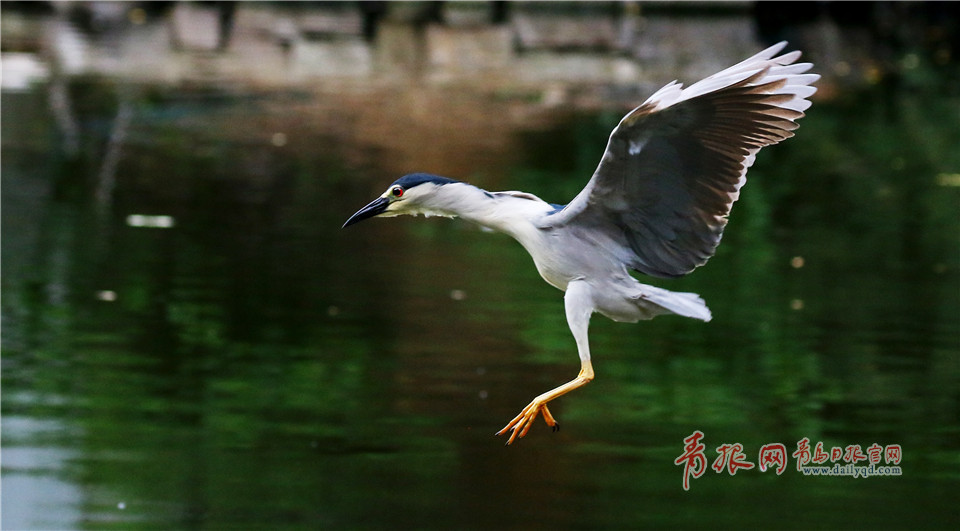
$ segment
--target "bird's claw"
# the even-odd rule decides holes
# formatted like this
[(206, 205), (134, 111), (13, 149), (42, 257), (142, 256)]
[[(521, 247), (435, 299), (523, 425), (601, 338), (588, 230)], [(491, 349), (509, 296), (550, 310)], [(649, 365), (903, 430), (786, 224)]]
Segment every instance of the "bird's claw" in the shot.
[(550, 412), (545, 402), (535, 400), (527, 406), (513, 419), (502, 429), (495, 434), (498, 436), (510, 431), (511, 435), (505, 444), (509, 445), (513, 443), (515, 439), (524, 437), (530, 429), (538, 415), (542, 413), (546, 423), (555, 432), (559, 430), (559, 424)]

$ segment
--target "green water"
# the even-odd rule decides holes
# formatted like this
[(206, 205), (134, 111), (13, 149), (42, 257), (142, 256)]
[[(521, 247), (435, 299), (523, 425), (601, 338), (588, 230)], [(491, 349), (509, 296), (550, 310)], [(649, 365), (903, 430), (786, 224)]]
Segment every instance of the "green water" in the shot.
[[(587, 180), (620, 111), (563, 114), (527, 127), (514, 121), (456, 143), (431, 136), (429, 119), (370, 139), (359, 113), (301, 115), (330, 96), (176, 95), (145, 89), (119, 96), (111, 85), (88, 80), (72, 87), (80, 135), (78, 155), (67, 156), (42, 94), (4, 94), (2, 350), (3, 523), (5, 528), (157, 529), (600, 528), (723, 526), (735, 528), (952, 527), (959, 519), (954, 493), (960, 484), (960, 187), (960, 117), (957, 97), (915, 87), (867, 90), (816, 103), (794, 139), (760, 154), (716, 257), (684, 280), (648, 282), (704, 296), (714, 314), (710, 324), (671, 316), (628, 326), (595, 316), (590, 333), (597, 381), (551, 406), (564, 429), (554, 434), (541, 422), (511, 448), (493, 435), (534, 396), (574, 377), (580, 365), (564, 319), (562, 294), (540, 280), (524, 250), (509, 238), (444, 219), (374, 220), (340, 231), (342, 222), (405, 170), (435, 171), (495, 189), (523, 189), (554, 202), (567, 202)], [(792, 453), (802, 437), (832, 446), (902, 445), (901, 477), (804, 477), (792, 456), (783, 475), (752, 470), (706, 474), (682, 489), (683, 438), (702, 430), (710, 464), (722, 443), (741, 443), (751, 463), (763, 444), (780, 442)], [(132, 112), (112, 175), (103, 162), (123, 104)], [(131, 227), (130, 214), (170, 216), (172, 228)], [(436, 127), (457, 129), (439, 114)], [(390, 143), (409, 132), (415, 141)], [(466, 109), (474, 96), (458, 96)]]

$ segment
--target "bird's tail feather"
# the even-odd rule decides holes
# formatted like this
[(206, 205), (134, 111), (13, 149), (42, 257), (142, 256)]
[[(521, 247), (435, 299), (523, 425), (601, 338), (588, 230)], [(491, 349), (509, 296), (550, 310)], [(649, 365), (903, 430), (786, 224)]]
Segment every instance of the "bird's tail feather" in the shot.
[(642, 297), (645, 301), (650, 302), (672, 313), (683, 316), (703, 320), (701, 321), (711, 321), (712, 315), (704, 300), (698, 295), (694, 293), (687, 293), (675, 292), (651, 286), (644, 285), (643, 293)]

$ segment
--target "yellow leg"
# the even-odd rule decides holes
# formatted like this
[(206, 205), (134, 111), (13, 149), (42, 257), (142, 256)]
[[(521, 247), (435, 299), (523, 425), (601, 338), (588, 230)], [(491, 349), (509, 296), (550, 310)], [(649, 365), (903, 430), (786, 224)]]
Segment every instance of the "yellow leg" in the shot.
[(545, 421), (555, 432), (559, 429), (559, 425), (547, 407), (547, 403), (567, 393), (585, 385), (594, 379), (594, 373), (591, 362), (587, 360), (582, 363), (581, 371), (575, 379), (552, 390), (538, 396), (501, 430), (496, 435), (502, 435), (508, 431), (512, 432), (506, 444), (512, 444), (517, 437), (524, 437), (539, 414), (542, 413)]

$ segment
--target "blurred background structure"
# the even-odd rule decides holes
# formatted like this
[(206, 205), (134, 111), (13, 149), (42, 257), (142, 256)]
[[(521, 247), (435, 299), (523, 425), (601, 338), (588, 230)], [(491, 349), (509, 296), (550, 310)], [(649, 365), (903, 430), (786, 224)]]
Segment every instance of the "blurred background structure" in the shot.
[(809, 56), (825, 66), (824, 73), (836, 84), (874, 83), (910, 64), (900, 66), (904, 53), (913, 52), (941, 67), (955, 61), (956, 8), (942, 3), (891, 4), (789, 3), (779, 6), (748, 2), (495, 2), (5, 2), (3, 29), (6, 86), (57, 76), (99, 75), (130, 83), (202, 84), (273, 88), (353, 81), (369, 84), (419, 83), (541, 87), (550, 83), (605, 83), (637, 89), (638, 82), (657, 86), (662, 78), (700, 79), (755, 49), (757, 42), (787, 39), (801, 44)]
[[(954, 527), (960, 517), (952, 495), (960, 484), (960, 19), (956, 2), (736, 2), (3, 2), (0, 6), (2, 221), (2, 523), (4, 529), (210, 528), (385, 528), (864, 527)], [(817, 67), (819, 92), (795, 139), (760, 153), (715, 259), (686, 278), (657, 285), (702, 294), (715, 314), (711, 324), (667, 317), (631, 326), (596, 320), (591, 330), (598, 379), (573, 401), (556, 403), (566, 425), (558, 435), (536, 427), (520, 445), (505, 450), (492, 434), (530, 396), (566, 380), (578, 359), (562, 315), (562, 294), (543, 284), (516, 243), (449, 220), (372, 223), (361, 231), (340, 232), (345, 217), (401, 174), (427, 170), (493, 189), (522, 189), (562, 204), (588, 180), (618, 119), (668, 81), (694, 82), (785, 38)], [(782, 475), (754, 470), (705, 474), (684, 493), (676, 460), (693, 430), (703, 430), (711, 465), (721, 443), (742, 443), (751, 462), (762, 445), (779, 441), (792, 452), (803, 437), (830, 447), (902, 445), (902, 477), (806, 477), (791, 464)]]

